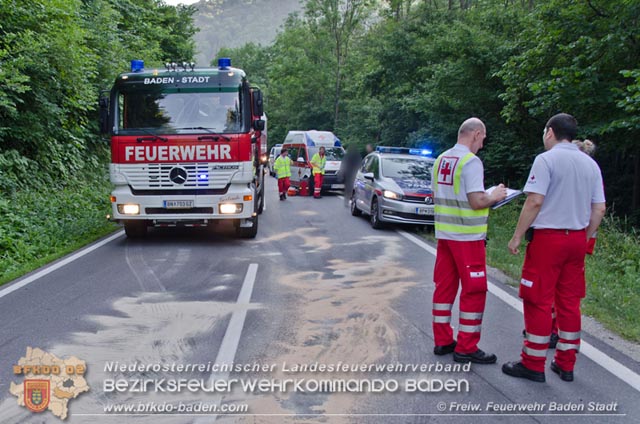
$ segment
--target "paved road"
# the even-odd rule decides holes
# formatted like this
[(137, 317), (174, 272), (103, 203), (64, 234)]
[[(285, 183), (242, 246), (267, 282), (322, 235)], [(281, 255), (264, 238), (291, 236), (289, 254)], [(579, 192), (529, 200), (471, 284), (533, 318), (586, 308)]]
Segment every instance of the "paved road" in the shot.
[[(511, 378), (502, 375), (500, 363), (517, 358), (521, 347), (522, 317), (514, 290), (494, 281), (488, 300), (481, 348), (499, 354), (498, 364), (451, 371), (452, 359), (433, 356), (430, 311), (434, 257), (431, 249), (408, 229), (372, 230), (365, 218), (352, 218), (340, 197), (330, 194), (321, 199), (293, 197), (278, 202), (274, 179), (268, 179), (268, 200), (256, 240), (238, 240), (226, 226), (213, 233), (198, 229), (152, 231), (146, 240), (132, 241), (118, 234), (77, 257), (1, 288), (0, 299), (0, 423), (60, 423), (51, 412), (31, 415), (9, 392), (9, 383), (23, 381), (11, 371), (29, 347), (40, 348), (61, 358), (75, 356), (86, 362), (89, 391), (70, 401), (68, 423), (280, 423), (291, 422), (318, 423), (579, 423), (634, 423), (640, 418), (640, 364), (587, 333), (573, 383), (565, 383), (549, 371), (545, 385)], [(217, 383), (217, 393), (183, 389), (180, 393), (157, 393), (151, 383), (145, 392), (111, 390), (112, 379), (130, 383), (138, 379), (157, 380), (192, 379), (207, 387)], [(202, 407), (249, 408), (242, 414), (195, 415), (189, 408)], [(185, 366), (191, 364), (202, 366), (203, 370), (156, 370), (154, 366)], [(137, 410), (123, 415), (104, 412), (106, 408), (130, 406)], [(243, 383), (262, 380), (262, 391), (243, 388)], [(354, 370), (297, 370), (301, 365)], [(230, 371), (213, 366), (225, 363), (242, 368)], [(152, 368), (143, 371), (125, 369), (132, 365)], [(413, 381), (419, 381), (422, 391), (411, 391)], [(160, 412), (164, 404), (165, 414), (143, 414), (136, 411)], [(588, 411), (590, 406), (611, 409), (607, 411)], [(447, 382), (449, 391), (442, 390), (438, 382)], [(557, 412), (553, 407), (578, 410)], [(165, 413), (172, 407), (186, 410)], [(383, 371), (375, 368), (381, 365), (392, 367)], [(527, 406), (534, 411), (517, 411)]]

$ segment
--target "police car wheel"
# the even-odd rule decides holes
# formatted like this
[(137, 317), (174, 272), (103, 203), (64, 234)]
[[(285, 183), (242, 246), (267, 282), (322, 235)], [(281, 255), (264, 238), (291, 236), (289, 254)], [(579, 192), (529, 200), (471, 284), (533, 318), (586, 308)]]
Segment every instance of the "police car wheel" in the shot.
[(356, 202), (355, 193), (352, 193), (350, 203), (350, 207), (351, 215), (356, 217), (361, 216), (362, 212), (358, 208), (356, 204)]
[(379, 229), (383, 228), (383, 224), (380, 219), (380, 213), (377, 199), (375, 197), (372, 202), (371, 209), (370, 223), (373, 229)]

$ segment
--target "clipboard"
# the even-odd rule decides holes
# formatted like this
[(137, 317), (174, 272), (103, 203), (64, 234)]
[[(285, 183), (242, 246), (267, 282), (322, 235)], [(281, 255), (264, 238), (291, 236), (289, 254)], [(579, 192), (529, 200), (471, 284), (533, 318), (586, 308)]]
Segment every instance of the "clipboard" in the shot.
[[(490, 208), (494, 210), (510, 202), (516, 198), (523, 193), (521, 190), (518, 190), (507, 188), (507, 194), (506, 198), (496, 203), (490, 207)], [(492, 186), (486, 190), (486, 194), (491, 194), (493, 191), (497, 186)]]

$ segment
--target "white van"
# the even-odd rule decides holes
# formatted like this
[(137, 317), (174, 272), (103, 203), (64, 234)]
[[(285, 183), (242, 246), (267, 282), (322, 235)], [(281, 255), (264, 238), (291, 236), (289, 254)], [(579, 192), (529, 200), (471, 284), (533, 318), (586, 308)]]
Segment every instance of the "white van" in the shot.
[(269, 155), (268, 163), (269, 173), (272, 176), (276, 176), (276, 174), (274, 170), (274, 165), (275, 161), (280, 154), (282, 146), (282, 144), (275, 144), (271, 149)]
[(344, 182), (338, 180), (338, 174), (345, 152), (340, 141), (332, 132), (326, 131), (308, 130), (310, 131), (289, 131), (282, 146), (288, 148), (288, 153), (293, 162), (291, 166), (291, 185), (295, 187), (300, 187), (300, 182), (306, 180), (308, 184), (309, 193), (313, 193), (313, 187), (312, 168), (310, 162), (314, 154), (318, 152), (319, 147), (325, 147), (326, 161), (322, 190), (339, 190), (344, 189)]

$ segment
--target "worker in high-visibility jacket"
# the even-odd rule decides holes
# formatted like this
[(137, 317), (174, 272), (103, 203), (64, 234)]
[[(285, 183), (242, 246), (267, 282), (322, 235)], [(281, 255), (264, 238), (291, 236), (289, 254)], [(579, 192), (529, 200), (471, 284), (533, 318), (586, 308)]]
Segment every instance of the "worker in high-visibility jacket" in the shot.
[(325, 149), (324, 147), (320, 147), (318, 152), (313, 155), (311, 161), (312, 170), (314, 181), (314, 192), (313, 194), (314, 198), (320, 198), (324, 174), (325, 174), (325, 168), (326, 162)]
[(278, 188), (280, 200), (286, 200), (286, 195), (290, 185), (291, 169), (291, 165), (292, 161), (288, 154), (288, 148), (282, 148), (280, 154), (274, 163), (274, 168), (278, 182)]
[[(452, 353), (455, 362), (487, 364), (495, 363), (497, 359), (494, 354), (488, 354), (478, 348), (485, 305), (487, 288), (485, 244), (489, 207), (506, 197), (506, 188), (501, 184), (489, 194), (484, 189), (483, 163), (475, 154), (481, 148), (486, 137), (486, 128), (479, 118), (469, 118), (460, 126), (456, 145), (439, 156), (434, 164), (433, 181), (435, 212), (435, 233), (438, 240), (434, 277), (435, 286), (432, 309), (435, 347), (434, 354), (441, 355)], [(461, 286), (459, 322), (457, 342), (454, 338), (451, 323), (452, 309), (460, 285)]]

